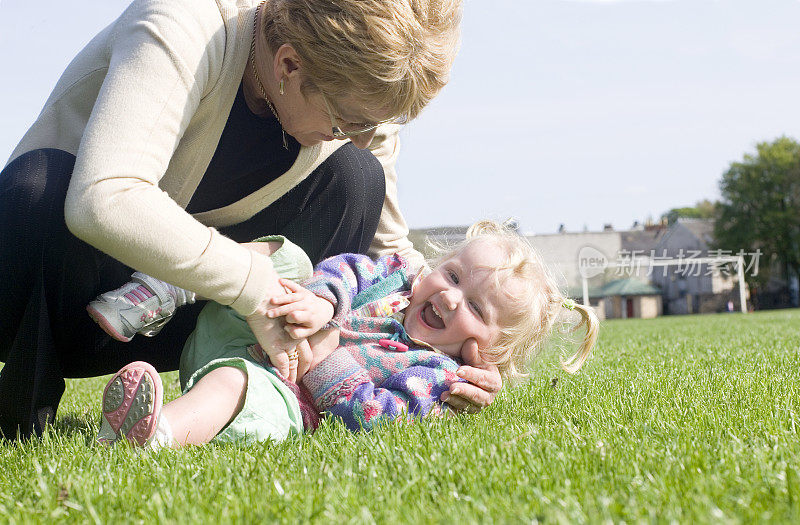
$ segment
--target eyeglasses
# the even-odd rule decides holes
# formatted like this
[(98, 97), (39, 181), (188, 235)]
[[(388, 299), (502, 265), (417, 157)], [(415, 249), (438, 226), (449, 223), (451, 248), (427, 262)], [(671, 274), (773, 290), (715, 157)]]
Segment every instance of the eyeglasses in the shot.
[(324, 94), (320, 93), (331, 121), (332, 130), (331, 135), (335, 138), (347, 138), (370, 132), (374, 130), (381, 125), (388, 123), (403, 124), (407, 123), (407, 117), (403, 116), (384, 120), (374, 123), (359, 125), (348, 125), (356, 128), (347, 131), (343, 131), (337, 122), (327, 98)]

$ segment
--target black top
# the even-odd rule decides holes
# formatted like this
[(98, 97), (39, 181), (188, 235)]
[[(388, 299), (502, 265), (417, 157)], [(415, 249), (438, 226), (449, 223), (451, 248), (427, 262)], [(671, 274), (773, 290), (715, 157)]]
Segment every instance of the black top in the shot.
[(288, 150), (284, 149), (281, 125), (273, 118), (264, 119), (252, 113), (248, 107), (240, 84), (234, 103), (212, 159), (186, 209), (190, 214), (211, 210), (229, 205), (253, 193), (286, 172), (296, 160), (301, 145), (292, 137), (287, 134)]

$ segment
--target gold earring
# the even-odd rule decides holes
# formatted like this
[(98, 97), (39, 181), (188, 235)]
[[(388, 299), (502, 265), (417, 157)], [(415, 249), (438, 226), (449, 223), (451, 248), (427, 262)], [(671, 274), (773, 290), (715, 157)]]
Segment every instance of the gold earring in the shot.
[(285, 90), (284, 81), (282, 78), (279, 83), (279, 93), (280, 95), (284, 95), (285, 94)]

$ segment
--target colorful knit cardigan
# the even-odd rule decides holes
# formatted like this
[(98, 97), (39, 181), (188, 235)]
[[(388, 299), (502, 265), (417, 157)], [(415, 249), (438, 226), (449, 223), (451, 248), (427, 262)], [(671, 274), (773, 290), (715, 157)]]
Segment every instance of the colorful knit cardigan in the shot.
[(312, 278), (303, 285), (317, 295), (331, 301), (336, 312), (329, 326), (340, 329), (340, 346), (304, 376), (302, 381), (310, 393), (317, 408), (326, 414), (340, 417), (350, 430), (370, 429), (382, 420), (399, 418), (410, 419), (444, 412), (447, 406), (438, 399), (454, 382), (461, 381), (455, 373), (460, 364), (422, 342), (409, 337), (402, 325), (402, 311), (408, 306), (416, 276), (409, 275), (407, 262), (398, 255), (387, 256), (374, 261), (363, 255), (344, 254), (329, 258), (318, 265)]

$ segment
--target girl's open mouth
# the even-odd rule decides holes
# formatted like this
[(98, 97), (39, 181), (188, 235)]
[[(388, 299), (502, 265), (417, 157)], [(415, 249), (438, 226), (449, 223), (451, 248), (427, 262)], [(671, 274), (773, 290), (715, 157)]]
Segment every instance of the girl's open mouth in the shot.
[(425, 324), (435, 329), (443, 329), (445, 325), (442, 319), (438, 314), (430, 302), (426, 302), (424, 307), (421, 311), (420, 316)]

